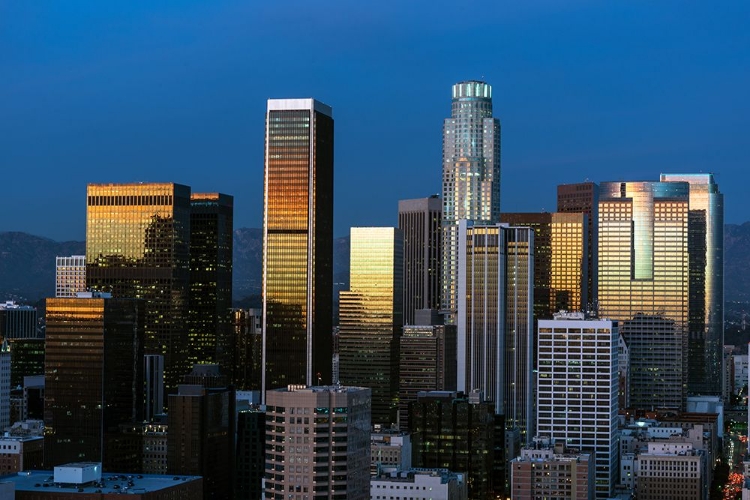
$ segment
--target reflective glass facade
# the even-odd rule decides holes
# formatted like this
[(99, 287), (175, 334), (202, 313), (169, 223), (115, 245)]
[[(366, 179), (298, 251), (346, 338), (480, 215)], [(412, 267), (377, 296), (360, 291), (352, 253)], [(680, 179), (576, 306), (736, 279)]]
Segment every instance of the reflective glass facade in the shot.
[(172, 183), (154, 184), (89, 184), (87, 191), (86, 275), (87, 287), (93, 290), (111, 291), (115, 298), (144, 298), (147, 302), (145, 352), (165, 355), (165, 383), (169, 389), (175, 389), (181, 378), (188, 371), (188, 317), (190, 216), (190, 187)]
[(533, 435), (533, 382), (532, 378), (533, 360), (533, 314), (534, 233), (530, 227), (520, 227), (471, 225), (463, 220), (459, 225), (460, 250), (459, 257), (459, 281), (457, 357), (458, 361), (457, 388), (462, 391), (481, 390), (495, 405), (496, 413), (504, 415), (506, 427), (519, 429), (523, 442), (529, 441)]
[(263, 386), (266, 390), (296, 384), (330, 383), (332, 370), (332, 255), (333, 233), (333, 144), (334, 126), (330, 107), (311, 99), (290, 99), (286, 100), (269, 100), (266, 119), (265, 179), (264, 188), (263, 309)]
[(724, 217), (723, 198), (712, 174), (661, 174), (660, 181), (685, 182), (689, 183), (689, 240), (690, 268), (688, 364), (688, 394), (722, 395), (722, 367), (724, 336), (724, 278), (723, 243)]
[(440, 198), (435, 195), (427, 198), (399, 201), (398, 225), (404, 234), (404, 325), (415, 325), (415, 311), (422, 309), (440, 310), (442, 231), (442, 207)]
[(102, 443), (116, 443), (120, 425), (143, 421), (143, 368), (144, 302), (131, 299), (79, 298), (49, 298), (46, 303), (46, 341), (44, 418), (45, 424), (45, 466), (50, 467), (66, 463), (84, 461), (104, 461), (104, 470), (112, 470), (107, 465), (124, 460), (115, 450), (102, 450)]
[[(598, 285), (599, 316), (623, 321), (633, 319), (638, 314), (657, 316), (672, 322), (682, 341), (682, 352), (673, 352), (670, 357), (682, 359), (682, 393), (685, 397), (687, 368), (686, 359), (682, 354), (687, 349), (688, 327), (689, 272), (688, 234), (689, 223), (689, 184), (682, 182), (605, 182), (600, 185), (598, 264), (599, 268)], [(631, 383), (631, 391), (637, 390)]]
[(190, 267), (189, 348), (189, 363), (192, 365), (200, 363), (218, 363), (224, 375), (233, 381), (233, 349), (231, 317), (230, 312), (232, 305), (232, 254), (233, 232), (233, 196), (216, 193), (192, 193), (191, 198)]
[(351, 228), (350, 277), (350, 290), (340, 292), (339, 319), (339, 375), (341, 383), (347, 385), (364, 386), (372, 389), (372, 423), (388, 425), (396, 421), (396, 414), (398, 390), (398, 366), (399, 338), (403, 321), (403, 234), (398, 228)]
[(499, 221), (500, 211), (500, 124), (498, 119), (492, 117), (492, 89), (488, 83), (477, 81), (466, 81), (453, 85), (451, 117), (444, 120), (443, 133), (443, 175), (442, 188), (443, 200), (442, 309), (446, 314), (446, 323), (454, 323), (457, 306), (458, 221), (464, 219), (480, 223), (495, 223)]

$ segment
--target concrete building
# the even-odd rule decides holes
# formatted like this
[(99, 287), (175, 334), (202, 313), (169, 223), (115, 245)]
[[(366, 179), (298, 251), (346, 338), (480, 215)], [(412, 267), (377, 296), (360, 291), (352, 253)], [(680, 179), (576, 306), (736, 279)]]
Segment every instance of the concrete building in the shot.
[(412, 454), (411, 437), (409, 433), (392, 429), (382, 429), (377, 424), (370, 437), (371, 453), (371, 460), (370, 471), (372, 476), (383, 470), (407, 470), (411, 468)]
[(398, 227), (404, 234), (404, 290), (403, 303), (404, 317), (403, 321), (405, 325), (415, 325), (415, 315), (417, 310), (427, 309), (440, 310), (442, 233), (442, 204), (439, 195), (434, 195), (427, 198), (400, 200), (398, 204)]
[(265, 489), (263, 494), (268, 498), (279, 492), (288, 495), (313, 498), (363, 500), (369, 497), (370, 483), (370, 388), (335, 386), (296, 386), (268, 391), (266, 395), (266, 421), (270, 424), (266, 431)]
[(537, 417), (537, 432), (555, 442), (561, 442), (571, 447), (586, 451), (591, 450), (596, 472), (595, 490), (596, 498), (608, 498), (616, 481), (618, 469), (619, 449), (619, 434), (617, 430), (619, 389), (618, 362), (618, 339), (617, 322), (599, 319), (585, 319), (584, 313), (560, 313), (552, 320), (540, 320), (538, 332)]
[(500, 121), (492, 116), (492, 86), (482, 81), (463, 81), (452, 86), (451, 116), (443, 121), (443, 163), (442, 194), (443, 206), (442, 229), (442, 310), (446, 315), (446, 324), (455, 324), (455, 317), (458, 311), (459, 253), (459, 221), (468, 220), (480, 224), (494, 224), (500, 221)]
[(293, 384), (331, 383), (332, 367), (333, 249), (333, 201), (334, 123), (331, 107), (312, 99), (268, 99), (266, 122), (264, 189), (263, 265), (263, 387), (265, 391)]
[(394, 471), (384, 472), (372, 477), (370, 481), (370, 500), (464, 500), (468, 499), (468, 490), (464, 474), (452, 472), (446, 469), (411, 469), (407, 468)]
[(143, 439), (143, 455), (142, 470), (144, 474), (167, 474), (168, 466), (168, 425), (165, 423), (155, 423), (150, 423), (144, 424), (142, 429)]
[(647, 452), (636, 455), (634, 466), (634, 471), (637, 478), (635, 489), (638, 500), (694, 500), (699, 499), (706, 500), (708, 496), (708, 487), (706, 471), (706, 454), (694, 449), (690, 443), (674, 443), (654, 442), (648, 444)]
[(4, 473), (11, 473), (30, 470), (39, 469), (43, 466), (44, 444), (44, 438), (41, 436), (17, 436), (7, 435), (4, 437), (0, 438), (0, 470)]
[(77, 293), (86, 291), (86, 268), (85, 255), (75, 255), (71, 256), (56, 256), (56, 290), (55, 297), (75, 297)]
[[(733, 377), (731, 389), (731, 394), (736, 394), (748, 384), (748, 380), (750, 373), (748, 362), (749, 355), (745, 354), (736, 354), (732, 356), (733, 368)], [(748, 395), (746, 391), (744, 395)]]
[(547, 440), (546, 446), (539, 445), (531, 448), (522, 448), (520, 457), (516, 457), (510, 462), (511, 476), (511, 492), (510, 496), (512, 500), (535, 500), (541, 498), (555, 498), (575, 500), (591, 500), (595, 499), (594, 479), (596, 470), (594, 456), (588, 453), (581, 453), (576, 450), (566, 449), (562, 443), (556, 444), (552, 448)]

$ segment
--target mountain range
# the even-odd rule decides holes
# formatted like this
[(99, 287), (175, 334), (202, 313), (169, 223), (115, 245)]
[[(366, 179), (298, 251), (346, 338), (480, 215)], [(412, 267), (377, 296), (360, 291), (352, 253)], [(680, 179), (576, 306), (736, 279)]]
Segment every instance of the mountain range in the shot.
[[(59, 242), (21, 232), (0, 232), (0, 301), (13, 300), (22, 303), (34, 303), (46, 297), (55, 296), (55, 256), (84, 255), (86, 242), (78, 241)], [(726, 224), (724, 234), (725, 264), (725, 297), (727, 302), (750, 302), (750, 221), (740, 225)], [(234, 253), (233, 288), (235, 300), (260, 295), (262, 276), (262, 230), (257, 228), (239, 228), (234, 231)], [(334, 239), (334, 281), (336, 290), (348, 289), (349, 275), (349, 236)]]

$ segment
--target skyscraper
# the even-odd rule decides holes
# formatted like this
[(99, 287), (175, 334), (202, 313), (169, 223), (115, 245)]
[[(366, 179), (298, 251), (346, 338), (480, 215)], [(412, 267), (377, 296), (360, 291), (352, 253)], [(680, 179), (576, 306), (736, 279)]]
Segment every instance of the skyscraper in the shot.
[(339, 366), (340, 381), (345, 385), (364, 386), (372, 389), (372, 423), (388, 425), (395, 422), (398, 388), (398, 369), (399, 339), (402, 325), (403, 283), (403, 235), (399, 229), (383, 227), (351, 228), (350, 281), (350, 291), (340, 291)]
[(507, 429), (518, 429), (524, 442), (529, 442), (533, 436), (533, 362), (533, 305), (534, 241), (533, 229), (526, 227), (510, 227), (502, 225), (470, 225), (466, 220), (459, 223), (459, 263), (457, 335), (457, 387), (459, 391), (481, 390), (494, 404), (496, 413), (504, 415)]
[(618, 409), (618, 325), (616, 321), (598, 319), (594, 320), (586, 319), (583, 313), (560, 313), (552, 320), (540, 320), (538, 328), (537, 421), (537, 434), (548, 437), (553, 442), (559, 442), (580, 450), (593, 450), (595, 454), (596, 470), (596, 498), (610, 498), (618, 475), (619, 461), (619, 434), (617, 429)]
[[(681, 359), (681, 408), (685, 401), (687, 376), (687, 358), (683, 354), (687, 349), (689, 292), (689, 248), (688, 244), (689, 212), (689, 185), (685, 182), (606, 182), (600, 184), (598, 266), (598, 286), (599, 316), (624, 321), (643, 315), (650, 317), (648, 324), (642, 322), (638, 335), (648, 335), (644, 328), (652, 324), (655, 343), (664, 329), (664, 321), (669, 323), (682, 344), (680, 352), (663, 352), (664, 369), (674, 369), (674, 359)], [(623, 324), (623, 336), (630, 350), (631, 361), (636, 357)], [(666, 401), (651, 401), (652, 405), (672, 404)], [(635, 390), (633, 378), (634, 374), (631, 367), (631, 392)], [(659, 371), (653, 367), (649, 372), (654, 378)]]
[(398, 211), (398, 225), (404, 234), (404, 325), (415, 325), (415, 311), (422, 309), (440, 310), (441, 271), (442, 213), (441, 199), (436, 195), (427, 198), (404, 200), (399, 200)]
[(451, 117), (444, 120), (443, 131), (443, 199), (442, 306), (448, 324), (454, 323), (457, 309), (458, 255), (458, 222), (464, 219), (486, 224), (499, 222), (500, 210), (500, 124), (498, 119), (492, 117), (492, 90), (489, 84), (479, 81), (466, 81), (455, 84), (452, 89)]
[(45, 465), (50, 466), (79, 461), (103, 462), (106, 471), (110, 464), (120, 462), (120, 458), (108, 449), (109, 438), (119, 435), (119, 425), (143, 422), (143, 362), (144, 304), (141, 300), (108, 298), (105, 294), (89, 293), (87, 297), (47, 299), (46, 308), (47, 327), (46, 332), (45, 395), (44, 413), (45, 429)]
[(86, 291), (86, 267), (84, 254), (63, 257), (59, 256), (56, 257), (56, 297), (75, 297), (77, 292), (82, 292)]
[(192, 193), (191, 199), (190, 248), (190, 303), (188, 319), (189, 331), (189, 364), (217, 363), (229, 380), (233, 380), (233, 350), (231, 318), (230, 310), (232, 306), (232, 254), (233, 232), (233, 196), (217, 193)]
[(267, 104), (265, 155), (263, 261), (263, 386), (265, 390), (296, 384), (330, 383), (332, 369), (332, 313), (333, 183), (334, 125), (331, 108), (313, 99), (270, 99)]
[(180, 379), (188, 370), (188, 332), (190, 233), (190, 187), (171, 183), (148, 184), (136, 183), (132, 184), (89, 184), (87, 191), (86, 280), (88, 289), (111, 292), (115, 298), (142, 298), (146, 300), (145, 338), (145, 352), (151, 354), (163, 354), (165, 358), (165, 383), (169, 389), (175, 389)]
[(599, 220), (598, 215), (599, 187), (596, 183), (588, 181), (582, 183), (557, 185), (557, 211), (561, 213), (581, 213), (586, 214), (588, 219), (587, 236), (587, 254), (585, 264), (585, 273), (587, 280), (586, 298), (593, 307), (597, 301), (597, 292), (598, 224)]
[(661, 174), (660, 180), (664, 182), (687, 182), (689, 186), (688, 242), (690, 287), (689, 296), (689, 332), (687, 362), (689, 367), (688, 376), (688, 390), (689, 394), (722, 395), (722, 368), (724, 333), (724, 288), (723, 237), (724, 221), (723, 198), (712, 174)]

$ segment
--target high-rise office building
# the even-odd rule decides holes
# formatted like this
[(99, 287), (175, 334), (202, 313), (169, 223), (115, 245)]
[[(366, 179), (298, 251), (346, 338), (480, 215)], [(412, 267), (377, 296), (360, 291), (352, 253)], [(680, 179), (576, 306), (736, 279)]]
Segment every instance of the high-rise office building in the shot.
[(262, 309), (237, 309), (231, 310), (235, 344), (234, 355), (234, 381), (237, 391), (261, 391), (262, 378)]
[(42, 338), (37, 322), (37, 309), (32, 306), (27, 306), (19, 305), (12, 301), (7, 301), (4, 303), (0, 303), (0, 339), (15, 339)]
[(16, 387), (23, 384), (24, 376), (40, 375), (44, 373), (44, 365), (45, 339), (38, 325), (38, 313), (36, 307), (19, 305), (11, 301), (0, 303), (0, 342), (7, 339), (9, 346), (11, 358), (11, 386)]
[(56, 297), (75, 297), (77, 292), (86, 292), (86, 272), (85, 255), (75, 255), (71, 256), (56, 256)]
[(263, 489), (262, 485), (265, 472), (265, 444), (266, 414), (259, 406), (244, 405), (237, 411), (237, 430), (235, 459), (234, 496), (235, 500), (253, 500), (261, 497)]
[(599, 221), (598, 214), (599, 187), (596, 183), (588, 181), (582, 183), (557, 185), (557, 211), (561, 213), (583, 213), (587, 215), (588, 222), (587, 233), (587, 254), (585, 262), (585, 274), (587, 278), (587, 286), (586, 295), (588, 302), (586, 309), (589, 309), (589, 304), (594, 307), (597, 301), (598, 231), (598, 225)]
[(11, 354), (9, 345), (7, 340), (3, 340), (0, 346), (0, 429), (4, 429), (10, 426), (10, 409), (11, 399), (10, 395), (11, 389)]
[(415, 311), (423, 309), (440, 309), (442, 232), (442, 207), (441, 200), (436, 194), (427, 198), (404, 200), (400, 200), (398, 206), (398, 226), (404, 233), (404, 325), (415, 325)]
[(345, 385), (368, 387), (372, 389), (372, 423), (388, 425), (395, 422), (398, 390), (398, 369), (399, 339), (402, 327), (403, 281), (403, 235), (399, 229), (383, 227), (351, 228), (350, 290), (339, 293), (339, 379)]
[(495, 413), (505, 415), (505, 425), (511, 429), (516, 427), (525, 443), (533, 437), (533, 321), (532, 316), (534, 253), (534, 231), (527, 227), (510, 227), (502, 225), (470, 225), (466, 220), (459, 223), (459, 271), (458, 292), (457, 387), (459, 391), (480, 390), (495, 404)]
[[(681, 341), (681, 348), (675, 352), (665, 352), (661, 356), (665, 363), (664, 370), (674, 370), (674, 359), (681, 359), (680, 390), (684, 407), (687, 386), (687, 353), (689, 297), (689, 184), (685, 182), (605, 182), (600, 184), (598, 264), (598, 309), (600, 317), (623, 321), (633, 320), (637, 315), (650, 316), (649, 324), (655, 326), (654, 339), (663, 329), (663, 322), (657, 321), (657, 317), (669, 323)], [(631, 364), (637, 356), (622, 325), (624, 338), (630, 350)], [(631, 365), (631, 392), (637, 389), (633, 379), (635, 373)], [(638, 335), (649, 335), (643, 329), (648, 325), (642, 322)], [(652, 401), (651, 405), (662, 405), (668, 402)], [(659, 370), (652, 369), (649, 373), (655, 375)]]
[(265, 390), (296, 384), (330, 383), (332, 370), (333, 216), (333, 187), (334, 125), (331, 108), (313, 99), (270, 99), (267, 104), (265, 154), (263, 261), (263, 386)]
[(190, 214), (190, 187), (171, 183), (89, 184), (87, 191), (86, 280), (88, 289), (110, 292), (117, 298), (141, 298), (146, 300), (146, 328), (145, 351), (150, 354), (163, 354), (165, 358), (165, 383), (169, 389), (174, 390), (181, 377), (188, 371), (188, 338)]
[(286, 388), (266, 391), (266, 421), (275, 423), (266, 429), (265, 487), (264, 498), (274, 498), (281, 491), (284, 498), (301, 498), (337, 500), (364, 500), (369, 498), (370, 484), (370, 392), (368, 388), (336, 386), (290, 386)]
[(190, 303), (188, 319), (189, 335), (189, 364), (218, 363), (222, 372), (233, 381), (233, 348), (230, 310), (232, 306), (232, 258), (233, 236), (233, 197), (225, 194), (215, 193), (193, 193), (191, 197), (190, 246)]
[(586, 309), (588, 302), (587, 249), (588, 217), (582, 213), (502, 213), (501, 221), (516, 227), (531, 227), (534, 231), (534, 320), (552, 318), (553, 314), (561, 310), (582, 311)]
[(79, 461), (102, 462), (106, 471), (112, 463), (121, 462), (114, 449), (109, 449), (110, 437), (116, 437), (120, 432), (119, 425), (143, 421), (143, 370), (144, 302), (136, 299), (110, 299), (107, 294), (89, 293), (85, 297), (71, 298), (49, 298), (46, 303), (46, 358), (44, 419), (45, 423), (45, 465), (50, 466)]
[(416, 400), (419, 392), (428, 391), (448, 391), (456, 390), (456, 325), (409, 325), (403, 327), (403, 333), (400, 339), (398, 409), (399, 407), (399, 424), (402, 429), (408, 428), (408, 408), (410, 403)]
[(664, 182), (685, 182), (689, 183), (688, 244), (690, 275), (689, 294), (689, 334), (687, 359), (688, 367), (688, 390), (689, 394), (722, 395), (722, 368), (724, 333), (724, 282), (723, 241), (724, 219), (723, 198), (712, 174), (661, 174), (660, 180)]
[(492, 116), (492, 89), (489, 84), (479, 81), (466, 81), (455, 84), (452, 89), (451, 117), (444, 120), (443, 131), (443, 217), (442, 221), (443, 233), (441, 309), (446, 313), (446, 324), (454, 323), (457, 308), (458, 258), (458, 221), (465, 219), (480, 223), (495, 223), (499, 221), (500, 209), (500, 121)]
[(144, 367), (145, 409), (144, 407), (145, 420), (149, 422), (153, 421), (157, 415), (162, 415), (164, 411), (165, 396), (164, 395), (164, 356), (156, 354), (144, 355)]
[(553, 320), (540, 320), (538, 328), (537, 411), (537, 435), (548, 437), (553, 442), (559, 442), (580, 450), (594, 451), (596, 467), (595, 498), (610, 498), (618, 475), (619, 465), (619, 435), (617, 427), (618, 411), (618, 322), (609, 320), (597, 319), (585, 319), (584, 313), (558, 313)]

